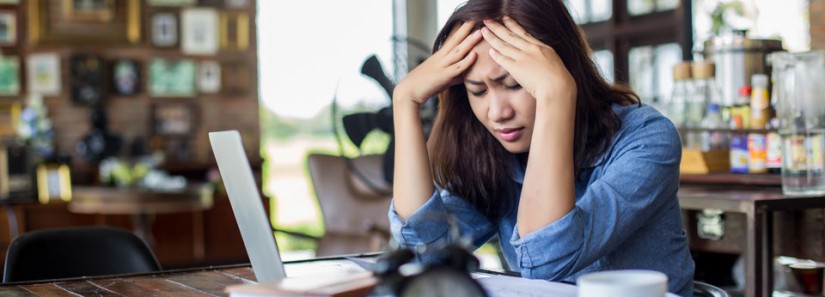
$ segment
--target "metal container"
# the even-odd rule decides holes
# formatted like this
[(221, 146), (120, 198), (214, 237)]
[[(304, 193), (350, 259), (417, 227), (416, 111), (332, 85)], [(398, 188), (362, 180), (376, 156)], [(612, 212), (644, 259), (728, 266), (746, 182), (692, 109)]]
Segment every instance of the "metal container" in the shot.
[(780, 40), (772, 39), (751, 39), (746, 36), (746, 31), (737, 31), (726, 35), (714, 37), (705, 42), (702, 54), (707, 61), (712, 61), (716, 66), (716, 80), (722, 94), (722, 105), (731, 107), (738, 95), (737, 91), (741, 86), (749, 85), (752, 74), (770, 74), (770, 69), (766, 61), (766, 57), (769, 53), (782, 50), (782, 44)]

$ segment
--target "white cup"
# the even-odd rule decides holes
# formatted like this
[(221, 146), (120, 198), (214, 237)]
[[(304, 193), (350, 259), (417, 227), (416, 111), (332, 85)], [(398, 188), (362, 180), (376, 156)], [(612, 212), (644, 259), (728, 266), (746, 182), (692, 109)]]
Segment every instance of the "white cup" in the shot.
[(661, 272), (645, 270), (615, 270), (590, 273), (581, 276), (577, 279), (578, 297), (662, 297), (666, 295), (667, 289), (667, 275)]

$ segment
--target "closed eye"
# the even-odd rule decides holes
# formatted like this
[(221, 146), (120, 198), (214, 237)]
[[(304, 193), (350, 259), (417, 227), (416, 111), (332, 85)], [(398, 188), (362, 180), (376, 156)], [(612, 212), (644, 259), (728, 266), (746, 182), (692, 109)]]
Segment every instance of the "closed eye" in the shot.
[(484, 95), (486, 92), (486, 90), (481, 90), (483, 91), (475, 92), (470, 91), (470, 94), (475, 97), (479, 97)]
[(519, 84), (517, 83), (513, 85), (505, 85), (506, 88), (510, 90), (518, 90), (522, 88), (523, 87)]

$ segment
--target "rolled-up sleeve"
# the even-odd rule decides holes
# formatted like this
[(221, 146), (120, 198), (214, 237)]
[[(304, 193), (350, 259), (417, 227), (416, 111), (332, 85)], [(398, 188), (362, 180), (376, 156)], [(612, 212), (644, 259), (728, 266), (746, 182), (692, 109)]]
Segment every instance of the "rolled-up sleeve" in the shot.
[(640, 121), (640, 127), (636, 127), (615, 140), (611, 156), (603, 168), (605, 173), (597, 180), (592, 182), (577, 200), (574, 208), (560, 219), (521, 238), (515, 227), (511, 240), (523, 277), (561, 280), (592, 264), (614, 250), (664, 208), (670, 199), (675, 199), (678, 188), (679, 166), (681, 155), (681, 143), (674, 127), (666, 118), (659, 116)]
[(496, 230), (490, 221), (462, 198), (452, 194), (448, 191), (436, 188), (428, 201), (405, 220), (399, 216), (394, 207), (394, 200), (388, 212), (393, 238), (403, 247), (412, 247), (431, 244), (443, 241), (447, 242), (458, 239), (449, 237), (450, 223), (452, 217), (462, 237), (469, 236), (476, 247), (480, 246), (492, 237)]

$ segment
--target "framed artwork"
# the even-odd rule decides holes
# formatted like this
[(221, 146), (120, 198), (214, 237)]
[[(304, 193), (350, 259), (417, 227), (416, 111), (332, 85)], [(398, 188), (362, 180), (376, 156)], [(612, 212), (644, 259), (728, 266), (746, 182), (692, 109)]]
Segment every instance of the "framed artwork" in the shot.
[(224, 0), (199, 0), (198, 2), (198, 6), (204, 7), (202, 6), (211, 7), (220, 8), (223, 6), (224, 2)]
[(148, 87), (150, 95), (158, 97), (190, 97), (195, 95), (195, 63), (191, 60), (175, 60), (153, 59), (148, 66), (148, 70), (149, 82)]
[(254, 77), (253, 69), (244, 61), (239, 60), (235, 61), (228, 61), (222, 64), (221, 87), (222, 93), (236, 95), (248, 94), (252, 87), (253, 75)]
[(17, 15), (14, 10), (0, 10), (0, 46), (16, 46), (18, 39), (18, 34)]
[(5, 102), (0, 102), (0, 138), (8, 137), (17, 135), (17, 131), (20, 120), (21, 106), (19, 103)]
[(15, 56), (0, 56), (0, 96), (12, 96), (20, 94), (20, 85), (19, 72), (20, 66), (19, 59)]
[(140, 42), (141, 36), (141, 0), (29, 0), (27, 8), (28, 43), (35, 45), (40, 44), (59, 45), (69, 43), (118, 44), (134, 44)]
[(182, 11), (181, 16), (182, 30), (181, 49), (184, 54), (199, 55), (210, 55), (215, 54), (218, 50), (218, 27), (219, 17), (216, 9), (204, 8), (190, 8)]
[(226, 7), (231, 8), (247, 8), (249, 4), (250, 0), (225, 0)]
[[(33, 164), (32, 155), (30, 151), (25, 145), (18, 143), (8, 143), (0, 147), (0, 199), (24, 201), (28, 202), (34, 198), (31, 192), (33, 184), (32, 176), (32, 168), (28, 165)], [(0, 123), (1, 127), (5, 123)]]
[(249, 45), (249, 27), (250, 29), (249, 15), (244, 12), (227, 12), (220, 13), (220, 38), (219, 42), (221, 50), (237, 50), (242, 51), (248, 49)]
[(100, 56), (81, 54), (77, 54), (70, 57), (71, 89), (71, 97), (73, 102), (83, 105), (97, 105), (102, 102), (104, 94), (105, 80), (104, 60)]
[(128, 96), (138, 94), (141, 84), (140, 65), (137, 60), (127, 59), (117, 59), (112, 64), (112, 83), (111, 81), (112, 91), (116, 94)]
[(66, 18), (73, 21), (90, 21), (111, 22), (114, 16), (115, 0), (63, 0), (63, 13)]
[(219, 63), (215, 61), (203, 61), (199, 64), (198, 71), (198, 79), (197, 77), (198, 90), (203, 93), (215, 93), (219, 91), (221, 86), (221, 68)]
[(30, 54), (27, 58), (27, 77), (28, 91), (32, 94), (39, 94), (49, 96), (58, 95), (61, 91), (61, 82), (60, 59), (58, 55), (54, 53), (40, 53), (36, 54)]
[(158, 103), (153, 106), (152, 115), (153, 130), (156, 135), (165, 136), (184, 136), (192, 134), (195, 130), (196, 116), (194, 106), (188, 103), (172, 102)]
[(190, 6), (196, 4), (197, 0), (148, 0), (148, 4), (154, 6)]
[(177, 45), (179, 36), (178, 23), (178, 19), (175, 13), (169, 12), (160, 12), (153, 15), (151, 19), (151, 30), (152, 34), (151, 39), (153, 45), (160, 47), (173, 47)]
[(72, 197), (70, 171), (68, 165), (55, 163), (45, 163), (37, 166), (36, 172), (37, 180), (37, 189), (38, 199), (41, 204), (47, 204), (51, 200), (55, 200), (70, 201)]

